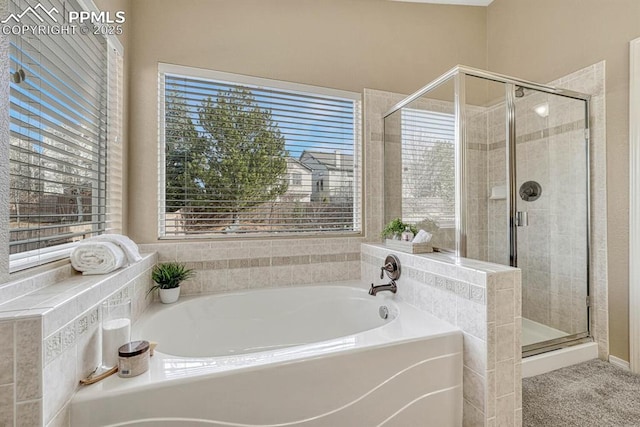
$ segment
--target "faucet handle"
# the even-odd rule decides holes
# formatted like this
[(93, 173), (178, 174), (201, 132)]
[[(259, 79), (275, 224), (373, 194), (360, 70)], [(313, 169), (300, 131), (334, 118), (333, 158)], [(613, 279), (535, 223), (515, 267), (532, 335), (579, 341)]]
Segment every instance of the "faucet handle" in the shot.
[(393, 255), (388, 255), (385, 260), (384, 266), (381, 267), (380, 279), (384, 279), (384, 273), (386, 272), (388, 277), (393, 280), (398, 280), (400, 276), (400, 261), (397, 256)]

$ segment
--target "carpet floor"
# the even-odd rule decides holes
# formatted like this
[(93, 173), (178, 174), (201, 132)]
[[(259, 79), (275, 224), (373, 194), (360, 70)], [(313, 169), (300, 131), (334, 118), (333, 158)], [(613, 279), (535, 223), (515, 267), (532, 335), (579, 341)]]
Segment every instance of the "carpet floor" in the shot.
[(640, 427), (640, 377), (606, 362), (596, 359), (533, 377), (523, 379), (523, 427), (563, 427), (567, 426), (594, 427)]

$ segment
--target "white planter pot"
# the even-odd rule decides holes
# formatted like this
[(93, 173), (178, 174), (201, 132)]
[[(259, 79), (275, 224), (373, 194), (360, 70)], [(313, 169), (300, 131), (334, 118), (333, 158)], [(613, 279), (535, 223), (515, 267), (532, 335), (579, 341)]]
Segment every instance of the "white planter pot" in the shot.
[(159, 294), (161, 302), (167, 304), (174, 303), (178, 300), (180, 293), (180, 287), (178, 286), (179, 287), (168, 289), (159, 289)]

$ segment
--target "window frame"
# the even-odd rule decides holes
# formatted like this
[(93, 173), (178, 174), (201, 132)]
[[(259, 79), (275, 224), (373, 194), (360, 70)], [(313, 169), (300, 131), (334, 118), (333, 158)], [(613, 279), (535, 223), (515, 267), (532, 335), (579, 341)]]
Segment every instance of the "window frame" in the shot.
[[(157, 230), (158, 240), (178, 240), (189, 241), (201, 239), (218, 240), (250, 239), (282, 239), (318, 237), (360, 237), (364, 235), (363, 200), (364, 189), (363, 170), (362, 105), (362, 97), (360, 93), (264, 78), (194, 67), (158, 62), (158, 205)], [(292, 231), (237, 233), (228, 234), (220, 233), (208, 233), (184, 235), (169, 235), (165, 234), (166, 214), (166, 166), (165, 149), (166, 145), (165, 136), (165, 75), (231, 83), (229, 84), (256, 86), (262, 88), (274, 89), (348, 99), (354, 101), (354, 160), (353, 183), (354, 195), (353, 216), (354, 230), (344, 231)]]

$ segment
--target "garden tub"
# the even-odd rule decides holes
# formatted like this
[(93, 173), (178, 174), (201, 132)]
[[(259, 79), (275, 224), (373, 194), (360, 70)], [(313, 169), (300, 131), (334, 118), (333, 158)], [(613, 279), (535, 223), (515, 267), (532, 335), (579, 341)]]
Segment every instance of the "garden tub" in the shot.
[(282, 288), (182, 298), (180, 302), (170, 305), (154, 304), (134, 326), (134, 337), (159, 342), (148, 373), (132, 378), (111, 377), (79, 391), (71, 401), (71, 426), (157, 426), (161, 427), (220, 426), (460, 426), (462, 421), (462, 333), (456, 328), (397, 300), (396, 296), (385, 292), (372, 297), (358, 282), (339, 284)]

